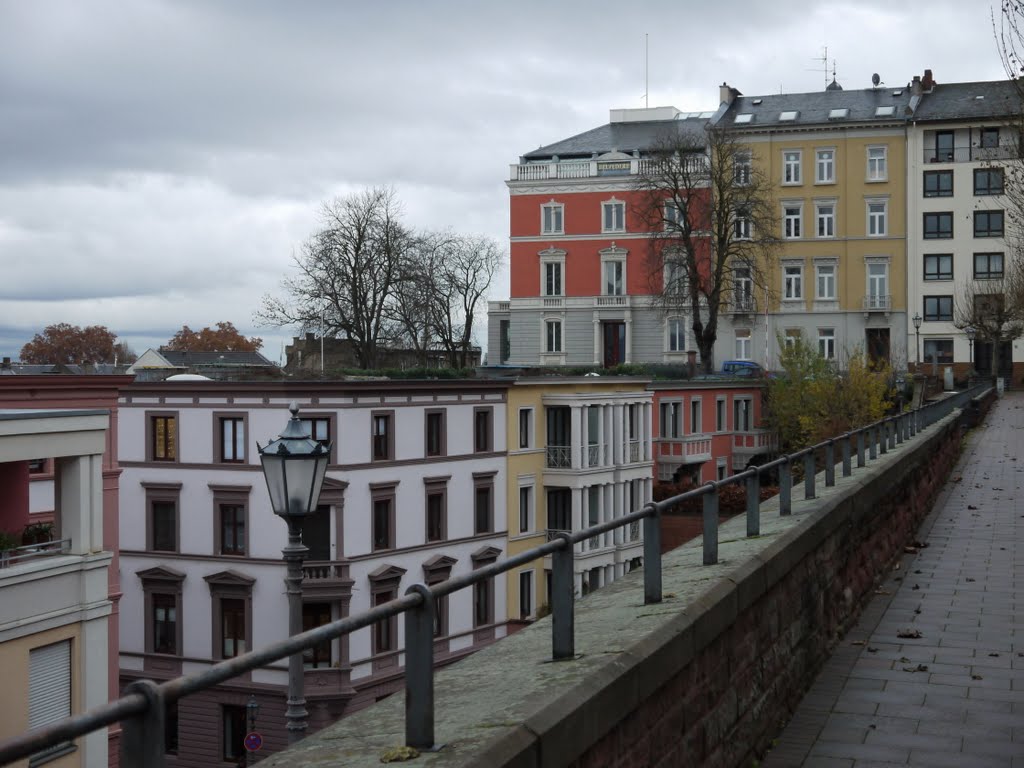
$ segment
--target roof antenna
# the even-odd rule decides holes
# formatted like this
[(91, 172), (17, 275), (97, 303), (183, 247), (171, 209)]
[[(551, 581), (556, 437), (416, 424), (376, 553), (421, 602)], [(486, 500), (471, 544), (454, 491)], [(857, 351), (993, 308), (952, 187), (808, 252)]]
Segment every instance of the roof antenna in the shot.
[[(829, 83), (828, 76), (828, 50), (827, 46), (823, 46), (823, 56), (812, 58), (812, 61), (821, 62), (822, 66), (821, 68), (815, 67), (806, 71), (823, 71), (824, 77), (824, 84), (827, 89)], [(833, 60), (833, 71), (835, 63)]]

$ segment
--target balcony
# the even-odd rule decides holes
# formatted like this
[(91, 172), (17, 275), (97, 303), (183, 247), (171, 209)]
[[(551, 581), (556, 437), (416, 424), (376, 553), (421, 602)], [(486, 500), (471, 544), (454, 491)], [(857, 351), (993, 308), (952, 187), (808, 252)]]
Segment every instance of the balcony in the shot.
[(546, 447), (546, 467), (559, 469), (571, 467), (571, 446), (565, 445), (550, 445)]
[(767, 429), (755, 429), (750, 431), (740, 432), (735, 432), (732, 437), (732, 453), (749, 456), (770, 452), (774, 444), (774, 435)]
[(756, 303), (752, 296), (739, 296), (732, 299), (728, 306), (727, 311), (735, 315), (746, 314), (754, 314), (757, 312)]
[(70, 551), (71, 539), (64, 539), (18, 547), (7, 550), (0, 551), (0, 569), (12, 567), (29, 561), (61, 554), (66, 554)]
[(598, 296), (537, 296), (517, 298), (503, 301), (493, 301), (488, 304), (488, 313), (505, 313), (515, 310), (581, 309), (586, 310), (616, 308), (628, 309), (649, 305), (648, 297), (633, 295), (602, 295)]
[(545, 530), (545, 541), (552, 541), (556, 539), (560, 534), (571, 534), (573, 531), (562, 529), (549, 529), (551, 528)]
[(700, 463), (708, 461), (712, 458), (712, 442), (710, 434), (696, 434), (677, 438), (660, 438), (655, 440), (656, 454), (659, 464), (665, 463), (674, 465)]
[(345, 561), (306, 561), (302, 566), (303, 578), (302, 588), (305, 594), (317, 596), (324, 599), (342, 599), (351, 595), (351, 588), (354, 582), (349, 576), (349, 563)]
[(871, 312), (880, 312), (885, 313), (887, 317), (892, 308), (891, 295), (870, 294), (863, 297), (863, 310), (866, 318)]
[(958, 146), (951, 148), (926, 147), (923, 151), (923, 162), (928, 163), (948, 163), (977, 162), (1012, 159), (1017, 156), (1016, 148), (1010, 144), (1002, 144), (992, 147), (968, 146)]
[[(603, 160), (599, 158), (586, 160), (547, 161), (510, 165), (510, 182), (533, 182), (538, 181), (584, 179), (599, 177), (613, 177), (632, 176), (655, 173), (658, 169), (658, 163), (649, 159), (631, 158), (620, 158)], [(706, 167), (706, 158), (700, 154), (687, 162), (689, 172), (699, 171)]]

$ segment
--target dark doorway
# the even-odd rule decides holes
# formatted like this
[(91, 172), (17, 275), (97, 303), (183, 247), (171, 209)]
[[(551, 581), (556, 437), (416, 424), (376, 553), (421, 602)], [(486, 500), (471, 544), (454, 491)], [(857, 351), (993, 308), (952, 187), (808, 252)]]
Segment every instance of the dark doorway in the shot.
[(890, 329), (886, 328), (871, 329), (866, 329), (866, 344), (869, 364), (873, 367), (890, 362)]
[[(976, 370), (981, 376), (993, 376), (992, 361), (993, 343), (978, 340), (974, 344), (974, 365)], [(1013, 369), (1012, 348), (1012, 341), (1004, 341), (1000, 343), (998, 376), (1007, 379), (1007, 384), (1012, 378)]]
[(327, 505), (319, 505), (313, 514), (306, 519), (303, 525), (303, 542), (309, 551), (305, 559), (313, 561), (325, 561), (330, 560), (330, 515), (331, 507)]
[(625, 362), (626, 330), (624, 322), (603, 322), (604, 356), (603, 362), (604, 367), (613, 367)]

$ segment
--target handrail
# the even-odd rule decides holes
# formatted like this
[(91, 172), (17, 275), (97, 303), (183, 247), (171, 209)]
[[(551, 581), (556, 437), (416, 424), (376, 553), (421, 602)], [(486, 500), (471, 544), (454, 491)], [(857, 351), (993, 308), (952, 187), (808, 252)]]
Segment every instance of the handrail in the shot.
[(556, 660), (574, 660), (573, 608), (574, 604), (573, 545), (643, 520), (644, 602), (649, 604), (661, 602), (660, 516), (668, 509), (690, 499), (703, 498), (703, 563), (707, 565), (718, 563), (718, 490), (730, 484), (746, 483), (747, 536), (760, 535), (760, 476), (777, 468), (780, 476), (779, 514), (791, 515), (792, 465), (801, 459), (805, 466), (805, 498), (814, 498), (818, 451), (826, 451), (825, 486), (835, 485), (835, 447), (838, 442), (842, 452), (842, 476), (851, 476), (855, 441), (858, 468), (866, 467), (865, 452), (873, 459), (992, 389), (987, 383), (978, 386), (867, 425), (717, 481), (712, 481), (667, 499), (649, 503), (639, 510), (576, 532), (555, 532), (549, 542), (434, 585), (413, 584), (403, 596), (354, 616), (343, 618), (217, 664), (208, 669), (159, 684), (144, 679), (132, 684), (122, 698), (0, 743), (0, 767), (118, 722), (124, 722), (121, 763), (124, 768), (158, 768), (164, 767), (163, 735), (165, 705), (246, 673), (402, 613), (406, 614), (406, 744), (423, 750), (434, 746), (433, 711), (433, 613), (436, 600), (551, 554), (552, 558), (552, 657)]

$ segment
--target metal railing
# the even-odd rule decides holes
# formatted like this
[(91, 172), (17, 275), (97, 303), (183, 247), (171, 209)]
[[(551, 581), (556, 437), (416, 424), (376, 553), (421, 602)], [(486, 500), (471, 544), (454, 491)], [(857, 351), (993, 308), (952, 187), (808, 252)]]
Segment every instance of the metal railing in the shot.
[(70, 551), (71, 539), (67, 538), (17, 547), (6, 550), (0, 551), (0, 569), (11, 567), (27, 560), (58, 554), (64, 554)]
[(923, 151), (923, 162), (928, 163), (953, 163), (979, 161), (1013, 159), (1017, 157), (1017, 146), (1010, 144), (1001, 144), (996, 146), (985, 147), (977, 146), (961, 146), (941, 148), (927, 147)]
[(550, 445), (546, 447), (546, 467), (551, 468), (571, 468), (571, 446)]
[(406, 638), (405, 651), (406, 745), (422, 750), (434, 747), (434, 610), (438, 599), (547, 556), (552, 557), (551, 624), (553, 661), (574, 660), (574, 545), (628, 525), (629, 541), (635, 541), (643, 524), (643, 588), (645, 605), (662, 601), (661, 513), (686, 499), (703, 499), (703, 565), (718, 563), (718, 489), (733, 483), (746, 485), (746, 536), (760, 535), (760, 478), (763, 473), (777, 469), (779, 480), (779, 514), (792, 515), (793, 466), (801, 462), (804, 468), (804, 498), (816, 498), (817, 454), (824, 452), (825, 487), (835, 485), (838, 447), (843, 477), (852, 475), (855, 460), (857, 469), (920, 433), (924, 429), (992, 388), (983, 384), (922, 407), (895, 415), (718, 481), (708, 482), (700, 487), (577, 532), (548, 530), (546, 543), (435, 585), (412, 584), (403, 596), (356, 615), (347, 617), (217, 664), (205, 670), (158, 684), (147, 679), (134, 682), (122, 698), (0, 743), (0, 766), (122, 721), (121, 764), (124, 768), (161, 768), (165, 765), (164, 716), (167, 705), (243, 674), (404, 613)]
[(891, 295), (873, 294), (864, 295), (863, 302), (863, 309), (866, 311), (889, 311), (891, 308)]

